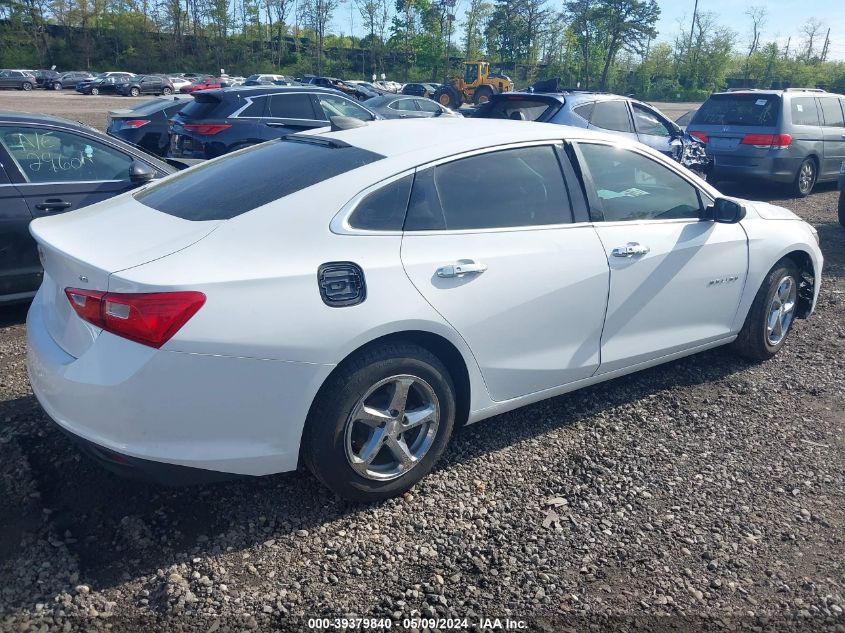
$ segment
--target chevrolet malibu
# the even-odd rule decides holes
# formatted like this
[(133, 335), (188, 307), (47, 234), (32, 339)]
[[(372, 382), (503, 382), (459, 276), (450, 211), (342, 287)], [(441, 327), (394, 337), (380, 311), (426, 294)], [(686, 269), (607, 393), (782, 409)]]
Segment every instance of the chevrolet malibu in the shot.
[(292, 470), (302, 463), (338, 495), (357, 500), (378, 500), (404, 492), (433, 468), (455, 427), (727, 343), (750, 359), (767, 360), (783, 347), (795, 319), (809, 317), (818, 298), (822, 261), (815, 230), (783, 207), (723, 197), (713, 187), (648, 147), (586, 130), (525, 122), (432, 119), (361, 124), (353, 129), (303, 133), (247, 148), (91, 207), (31, 223), (46, 273), (28, 316), (28, 368), (34, 392), (50, 418), (110, 468), (163, 478), (262, 475)]

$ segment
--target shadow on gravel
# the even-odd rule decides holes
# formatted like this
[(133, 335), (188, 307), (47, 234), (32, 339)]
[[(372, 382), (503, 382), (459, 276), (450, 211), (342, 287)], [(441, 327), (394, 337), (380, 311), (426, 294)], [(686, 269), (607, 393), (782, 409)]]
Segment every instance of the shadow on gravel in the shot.
[[(339, 500), (307, 473), (299, 472), (260, 478), (245, 478), (219, 484), (181, 488), (168, 488), (126, 480), (110, 473), (80, 454), (70, 440), (49, 421), (32, 396), (0, 403), (0, 420), (13, 418), (22, 429), (14, 436), (40, 495), (41, 504), (50, 510), (50, 538), (60, 540), (78, 560), (80, 579), (96, 589), (104, 589), (135, 577), (154, 575), (158, 569), (199, 557), (215, 556), (225, 552), (247, 550), (272, 539), (290, 538), (299, 530), (313, 530), (365, 508)], [(439, 468), (447, 468), (561, 427), (565, 427), (616, 406), (631, 403), (665, 389), (720, 380), (748, 366), (727, 352), (712, 351), (524, 408), (458, 431)], [(11, 527), (14, 512), (0, 514), (0, 539)]]
[(29, 303), (14, 304), (9, 306), (0, 307), (0, 328), (21, 324), (25, 323)]

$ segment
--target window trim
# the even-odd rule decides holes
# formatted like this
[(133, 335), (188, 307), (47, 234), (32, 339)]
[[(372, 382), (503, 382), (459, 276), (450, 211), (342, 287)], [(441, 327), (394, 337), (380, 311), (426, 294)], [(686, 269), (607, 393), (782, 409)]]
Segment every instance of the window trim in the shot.
[[(610, 221), (604, 220), (604, 210), (597, 193), (590, 169), (580, 148), (583, 144), (602, 145), (635, 153), (673, 172), (690, 185), (697, 193), (700, 205), (700, 210), (704, 210), (708, 205), (706, 201), (715, 202), (715, 198), (691, 179), (689, 174), (684, 173), (685, 169), (679, 164), (658, 159), (646, 151), (633, 145), (612, 142), (601, 139), (580, 139), (570, 141), (579, 163), (587, 196), (588, 209), (591, 219), (589, 223), (593, 225), (606, 226), (613, 226), (651, 224), (694, 223), (705, 221), (700, 218), (645, 219), (635, 220), (616, 220)], [(601, 214), (602, 220), (595, 219), (593, 214)]]

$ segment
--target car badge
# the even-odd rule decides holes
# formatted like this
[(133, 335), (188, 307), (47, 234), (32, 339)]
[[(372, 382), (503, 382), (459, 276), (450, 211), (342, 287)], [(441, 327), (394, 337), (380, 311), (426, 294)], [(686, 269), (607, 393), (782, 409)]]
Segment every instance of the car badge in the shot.
[(79, 275), (79, 281), (83, 283), (87, 283), (88, 282), (88, 278), (87, 277), (83, 275)]

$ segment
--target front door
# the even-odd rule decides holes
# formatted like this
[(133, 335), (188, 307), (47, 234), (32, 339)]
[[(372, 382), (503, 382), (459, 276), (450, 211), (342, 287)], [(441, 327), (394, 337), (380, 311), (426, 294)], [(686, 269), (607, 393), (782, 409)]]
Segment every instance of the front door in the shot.
[(700, 220), (702, 208), (713, 202), (678, 172), (640, 152), (600, 143), (579, 143), (582, 165), (590, 186), (595, 227), (610, 265), (610, 294), (601, 345), (601, 373), (606, 373), (709, 343), (729, 336), (745, 283), (748, 263), (746, 234), (740, 224), (723, 224)]
[(10, 174), (24, 198), (33, 217), (51, 215), (89, 205), (111, 197), (135, 187), (129, 178), (129, 167), (134, 157), (86, 136), (60, 129), (16, 124), (0, 126), (0, 144), (11, 160), (9, 167), (16, 170), (16, 174)]
[(608, 291), (608, 263), (594, 229), (588, 223), (574, 224), (564, 180), (552, 144), (495, 151), (452, 160), (417, 172), (409, 205), (401, 251), (402, 262), (412, 283), (441, 316), (464, 338), (477, 361), (492, 399), (502, 401), (565, 384), (591, 376), (598, 366), (600, 338)]

